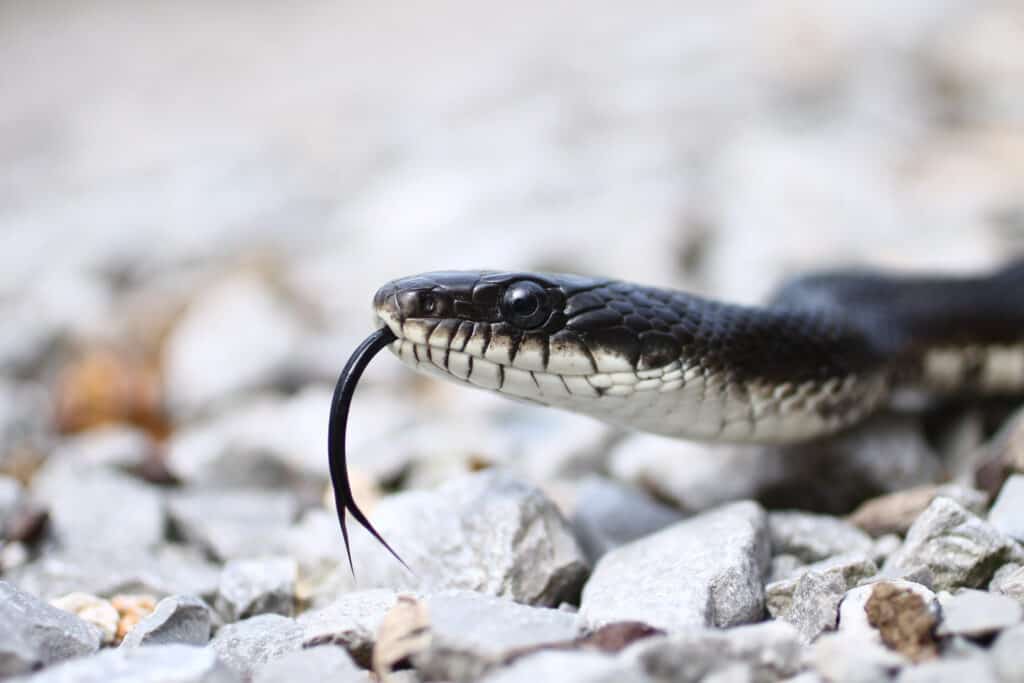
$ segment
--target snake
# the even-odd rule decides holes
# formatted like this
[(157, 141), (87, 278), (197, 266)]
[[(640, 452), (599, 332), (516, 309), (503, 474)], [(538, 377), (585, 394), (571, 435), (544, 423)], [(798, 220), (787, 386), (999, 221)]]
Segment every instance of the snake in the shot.
[(417, 371), (523, 401), (585, 414), (617, 426), (674, 437), (717, 442), (792, 444), (825, 437), (858, 424), (905, 392), (930, 396), (1024, 394), (1024, 259), (991, 272), (967, 275), (852, 269), (804, 274), (783, 284), (763, 306), (728, 303), (686, 292), (603, 278), (564, 274), (490, 271), (438, 271), (392, 280), (373, 295), (374, 332), (355, 350), (339, 377), (332, 402), (328, 433), (328, 456), (336, 506), (350, 566), (354, 574), (345, 517), (346, 511), (405, 565), (355, 503), (346, 469), (345, 434), (348, 412), (356, 384), (371, 358), (384, 347)]

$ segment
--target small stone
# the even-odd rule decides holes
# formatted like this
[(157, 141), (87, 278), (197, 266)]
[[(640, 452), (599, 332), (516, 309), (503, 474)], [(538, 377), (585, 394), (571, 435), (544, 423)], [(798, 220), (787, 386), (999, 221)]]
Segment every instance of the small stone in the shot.
[(1014, 474), (1004, 484), (989, 513), (988, 519), (991, 524), (1005, 534), (1019, 541), (1024, 542), (1024, 474)]
[(293, 616), (295, 609), (295, 591), (298, 569), (296, 560), (286, 557), (267, 557), (231, 561), (227, 563), (221, 575), (220, 585), (215, 603), (218, 612), (228, 621), (235, 621), (259, 614), (270, 613)]
[(772, 557), (767, 579), (766, 584), (774, 583), (797, 576), (800, 569), (806, 564), (798, 558), (792, 555), (783, 554)]
[(325, 644), (341, 645), (361, 666), (369, 667), (376, 635), (384, 618), (396, 603), (398, 593), (383, 589), (374, 589), (341, 594), (332, 604), (319, 609), (306, 612), (299, 616), (298, 622), (304, 629), (304, 647), (318, 647)]
[(1024, 650), (1024, 625), (1018, 625), (1003, 632), (997, 637), (991, 649), (991, 657), (993, 665), (1001, 680), (1007, 683), (1024, 683), (1024, 659), (1021, 655)]
[(849, 589), (877, 573), (877, 566), (870, 560), (860, 555), (840, 556), (801, 568), (796, 573), (796, 577), (770, 584), (765, 588), (767, 610), (773, 617), (787, 621), (797, 628), (805, 642), (811, 642), (824, 631), (834, 629), (837, 625), (839, 604)]
[(594, 476), (585, 480), (578, 489), (571, 521), (589, 560), (593, 562), (612, 549), (661, 529), (683, 518), (682, 513), (656, 502), (641, 492), (616, 482)]
[(117, 636), (119, 617), (118, 612), (110, 602), (96, 596), (84, 593), (72, 593), (65, 596), (51, 600), (49, 604), (53, 606), (76, 615), (84, 621), (97, 627), (101, 631), (103, 644), (112, 644)]
[(827, 681), (838, 683), (874, 683), (891, 679), (907, 662), (904, 658), (875, 641), (839, 631), (834, 633), (826, 633), (816, 640), (812, 647), (809, 660), (815, 672)]
[(321, 681), (333, 683), (373, 683), (369, 672), (359, 668), (343, 648), (329, 645), (319, 647), (307, 648), (288, 653), (258, 669), (253, 679), (253, 683), (288, 683)]
[(921, 486), (880, 496), (864, 502), (846, 518), (849, 522), (873, 536), (888, 534), (904, 535), (919, 516), (931, 504), (934, 499), (941, 496), (952, 499), (968, 510), (978, 515), (983, 514), (989, 498), (984, 492), (955, 484)]
[(992, 664), (984, 656), (973, 656), (964, 658), (946, 658), (934, 660), (916, 666), (903, 669), (896, 679), (896, 683), (980, 683), (1000, 683), (997, 677)]
[(151, 595), (140, 594), (136, 595), (123, 595), (116, 595), (111, 599), (111, 603), (119, 615), (117, 629), (116, 640), (120, 641), (141, 621), (153, 613), (156, 605), (156, 599)]
[(782, 554), (794, 555), (804, 562), (817, 562), (839, 554), (867, 554), (872, 548), (871, 538), (861, 530), (834, 517), (809, 513), (786, 511), (788, 512), (769, 512), (768, 521), (773, 555)]
[(172, 410), (179, 415), (193, 415), (224, 401), (241, 392), (271, 385), (282, 377), (303, 331), (292, 312), (266, 282), (254, 275), (241, 274), (222, 281), (200, 295), (177, 322), (163, 346), (164, 381)]
[[(358, 557), (359, 586), (430, 592), (449, 588), (472, 590), (529, 604), (553, 606), (565, 601), (575, 601), (589, 566), (569, 525), (554, 504), (538, 489), (515, 478), (505, 471), (493, 469), (459, 477), (432, 491), (408, 491), (382, 499), (373, 509), (372, 520), (378, 530), (413, 569), (411, 574), (383, 549), (377, 541), (357, 525), (349, 524), (353, 557)], [(355, 587), (346, 563), (337, 568), (338, 589), (349, 590)]]
[(526, 681), (558, 681), (562, 683), (617, 683), (622, 680), (636, 683), (654, 682), (635, 665), (614, 657), (599, 653), (583, 651), (542, 651), (517, 660), (509, 666), (497, 670), (481, 678), (481, 683), (522, 683)]
[(879, 640), (891, 649), (902, 654), (912, 661), (921, 661), (935, 657), (938, 651), (935, 630), (941, 611), (933, 593), (921, 585), (903, 581), (883, 581), (858, 588), (847, 594), (840, 611), (840, 630), (864, 640)]
[(938, 629), (938, 634), (943, 636), (960, 635), (971, 638), (982, 637), (1020, 623), (1024, 617), (1024, 607), (1010, 597), (978, 590), (962, 589), (945, 599), (940, 595), (943, 617)]
[(213, 650), (227, 667), (243, 678), (249, 678), (266, 663), (276, 660), (289, 653), (301, 649), (304, 638), (304, 629), (293, 619), (274, 614), (263, 614), (231, 624), (227, 624), (219, 629), (208, 647)]
[(1008, 563), (998, 569), (989, 585), (990, 591), (1008, 596), (1014, 599), (1019, 603), (1024, 605), (1024, 566), (1013, 563)]
[(164, 540), (166, 521), (161, 493), (155, 488), (116, 470), (93, 467), (65, 461), (51, 461), (34, 477), (32, 490), (36, 499), (48, 508), (50, 516), (50, 528), (64, 549), (94, 552), (121, 548), (148, 549), (156, 546)]
[(599, 561), (584, 589), (580, 613), (589, 625), (598, 626), (616, 621), (640, 621), (669, 632), (684, 628), (710, 626), (726, 627), (759, 620), (764, 613), (764, 593), (762, 578), (769, 565), (769, 544), (766, 515), (760, 506), (750, 501), (727, 505), (675, 524), (659, 532), (611, 551)]
[(940, 497), (935, 499), (913, 524), (901, 549), (888, 558), (883, 570), (886, 575), (894, 577), (923, 568), (931, 572), (935, 590), (948, 590), (960, 587), (975, 587), (987, 584), (997, 568), (1019, 554), (1012, 541), (992, 526), (949, 498)]
[(102, 635), (99, 629), (68, 612), (51, 606), (5, 581), (0, 581), (0, 676), (10, 676), (28, 672), (65, 659), (84, 656), (97, 651), (101, 645)]
[(128, 631), (121, 643), (121, 647), (128, 648), (143, 646), (174, 644), (197, 645), (206, 645), (209, 641), (212, 629), (212, 618), (209, 606), (197, 596), (182, 595), (165, 598), (158, 603), (152, 613), (142, 619)]
[(630, 653), (642, 663), (644, 671), (655, 680), (698, 681), (721, 668), (727, 663), (749, 665), (754, 681), (767, 681), (795, 675), (802, 668), (805, 649), (799, 635), (792, 626), (784, 622), (768, 622), (725, 629), (700, 629), (686, 630), (667, 637), (655, 638), (636, 646)]
[(97, 681), (130, 681), (134, 683), (241, 683), (241, 679), (218, 660), (216, 652), (196, 646), (170, 644), (128, 649), (122, 648), (108, 649), (90, 657), (78, 658), (47, 669), (30, 677), (18, 679), (24, 683), (73, 683)]
[(182, 537), (191, 543), (202, 547), (219, 559), (225, 561), (233, 559), (263, 555), (283, 549), (289, 527), (298, 514), (298, 505), (295, 497), (285, 492), (247, 491), (195, 492), (175, 496), (168, 501), (168, 509), (171, 520)]
[[(426, 649), (411, 655), (414, 666), (427, 681), (449, 681), (462, 682), (478, 680), (483, 673), (501, 663), (509, 653), (524, 648), (550, 642), (570, 640), (579, 633), (577, 616), (558, 610), (526, 606), (502, 599), (465, 591), (445, 591), (426, 598), (430, 635), (429, 644)], [(473, 628), (467, 629), (466, 624), (474, 624)]]

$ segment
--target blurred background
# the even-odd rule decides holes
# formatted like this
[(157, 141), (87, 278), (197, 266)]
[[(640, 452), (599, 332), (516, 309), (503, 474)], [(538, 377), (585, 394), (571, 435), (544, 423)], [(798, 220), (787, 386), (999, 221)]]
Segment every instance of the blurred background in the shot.
[[(148, 481), (192, 486), (287, 487), (316, 502), (326, 482), (326, 418), (332, 382), (357, 342), (370, 331), (369, 302), (376, 288), (391, 278), (439, 268), (541, 269), (599, 274), (750, 302), (762, 299), (788, 274), (839, 264), (964, 271), (990, 267), (1024, 250), (1024, 6), (1011, 0), (911, 0), (904, 2), (780, 1), (520, 3), (434, 2), (74, 2), (1, 0), (0, 25), (0, 472), (32, 486), (66, 545), (105, 535), (88, 502), (62, 514), (59, 501), (82, 494), (82, 474), (65, 476), (52, 462), (115, 463)], [(354, 407), (350, 445), (363, 497), (380, 487), (435, 484), (456, 468), (532, 456), (534, 480), (606, 438), (590, 421), (491, 400), (487, 395), (416, 378), (390, 357), (372, 365)]]

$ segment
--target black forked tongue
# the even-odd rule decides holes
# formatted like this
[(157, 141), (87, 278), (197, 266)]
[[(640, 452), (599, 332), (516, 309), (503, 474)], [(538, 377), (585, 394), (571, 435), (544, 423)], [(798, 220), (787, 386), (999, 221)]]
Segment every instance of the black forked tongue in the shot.
[(340, 374), (333, 396), (328, 429), (328, 447), (329, 467), (338, 517), (352, 574), (355, 575), (345, 517), (347, 510), (357, 522), (377, 539), (406, 569), (412, 571), (372, 525), (355, 502), (349, 481), (346, 462), (346, 432), (349, 409), (356, 386), (366, 366), (375, 355), (397, 338), (389, 328), (383, 327), (374, 332), (357, 347)]

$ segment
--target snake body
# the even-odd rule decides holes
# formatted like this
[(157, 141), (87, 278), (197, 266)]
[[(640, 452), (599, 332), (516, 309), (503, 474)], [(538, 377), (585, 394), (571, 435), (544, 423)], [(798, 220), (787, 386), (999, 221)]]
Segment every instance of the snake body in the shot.
[(989, 274), (975, 276), (899, 275), (867, 271), (843, 271), (804, 276), (785, 284), (765, 306), (743, 306), (719, 302), (684, 292), (606, 279), (542, 273), (478, 271), (435, 272), (395, 280), (380, 288), (372, 301), (378, 328), (355, 352), (340, 376), (332, 407), (328, 449), (339, 518), (347, 547), (346, 510), (398, 557), (373, 528), (352, 497), (345, 464), (345, 424), (354, 388), (363, 369), (375, 353), (385, 347), (417, 370), (518, 399), (587, 414), (617, 425), (667, 435), (716, 441), (794, 443), (830, 434), (863, 420), (901, 390), (971, 394), (1024, 394), (1024, 264), (1024, 260)]
[(396, 280), (382, 287), (373, 299), (376, 316), (396, 337), (389, 347), (404, 362), (418, 370), (527, 401), (583, 413), (630, 428), (684, 438), (772, 443), (798, 442), (834, 432), (864, 419), (900, 389), (946, 392), (1012, 393), (1024, 391), (1024, 262), (989, 275), (976, 277), (906, 276), (850, 271), (806, 276), (784, 285), (766, 306), (754, 307), (722, 303), (683, 292), (603, 279), (551, 274), (484, 272), (437, 272)]

